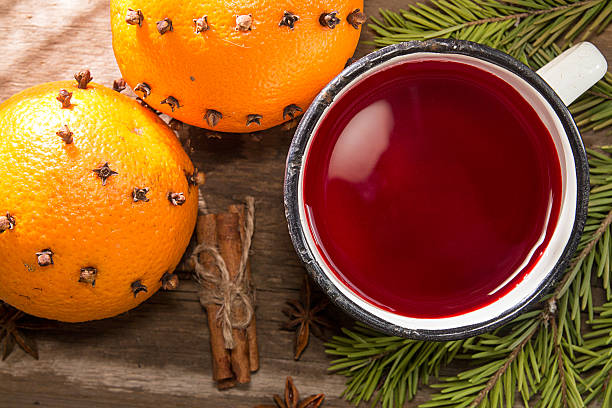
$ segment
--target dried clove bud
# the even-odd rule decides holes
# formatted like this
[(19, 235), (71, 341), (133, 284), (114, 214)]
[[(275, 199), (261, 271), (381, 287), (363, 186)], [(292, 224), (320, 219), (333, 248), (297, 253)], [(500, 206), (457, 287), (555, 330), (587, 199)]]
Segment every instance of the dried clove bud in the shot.
[(113, 90), (117, 91), (118, 92), (122, 92), (127, 86), (126, 82), (123, 78), (119, 78), (119, 79), (114, 80), (113, 85)]
[(132, 25), (136, 25), (136, 24), (140, 27), (142, 26), (142, 22), (144, 19), (143, 13), (140, 9), (134, 10), (130, 8), (128, 8), (128, 10), (126, 14), (126, 23)]
[(247, 14), (249, 15), (240, 15), (236, 17), (236, 25), (235, 29), (238, 31), (245, 32), (251, 31), (252, 27), (253, 19), (251, 14)]
[(319, 18), (319, 23), (323, 26), (332, 29), (334, 29), (336, 25), (340, 24), (340, 20), (337, 16), (338, 12), (337, 11), (333, 11), (333, 12), (321, 14)]
[(284, 11), (284, 14), (280, 22), (279, 21), (279, 26), (286, 26), (293, 31), (295, 23), (301, 19), (296, 15), (291, 12), (287, 11)]
[(71, 144), (73, 141), (73, 134), (70, 130), (69, 128), (65, 123), (56, 134), (67, 144)]
[(148, 292), (147, 287), (143, 284), (142, 284), (141, 280), (137, 280), (131, 284), (131, 288), (134, 295), (135, 298), (139, 292)]
[(292, 119), (294, 119), (296, 114), (303, 111), (300, 107), (294, 104), (289, 104), (291, 105), (286, 106), (283, 111), (283, 118), (285, 121), (287, 116), (291, 118)]
[(74, 77), (78, 84), (78, 88), (81, 89), (87, 89), (87, 86), (89, 82), (93, 79), (89, 70), (85, 69), (75, 73)]
[(348, 23), (352, 25), (355, 29), (359, 29), (359, 26), (366, 22), (366, 18), (367, 19), (365, 14), (361, 12), (359, 8), (358, 8), (353, 11), (349, 13), (346, 19)]
[(210, 27), (207, 20), (207, 16), (206, 15), (197, 19), (193, 19), (193, 21), (195, 26), (194, 30), (195, 34), (198, 34), (202, 32), (206, 31), (210, 29)]
[(205, 119), (207, 123), (210, 127), (212, 127), (216, 126), (219, 121), (223, 118), (223, 115), (219, 112), (215, 110), (211, 109), (207, 109), (205, 116)]
[(45, 249), (41, 251), (36, 253), (38, 265), (42, 267), (48, 266), (53, 264), (53, 252), (49, 249)]
[(165, 272), (161, 279), (162, 287), (163, 290), (174, 290), (178, 287), (179, 283), (179, 280), (177, 275), (173, 273)]
[(149, 188), (141, 188), (135, 187), (133, 190), (132, 195), (134, 203), (140, 201), (147, 202), (150, 200), (145, 195), (149, 192)]
[(15, 225), (16, 225), (15, 218), (8, 212), (7, 211), (6, 216), (0, 216), (0, 233), (2, 233), (7, 230), (11, 230), (14, 229)]
[(246, 126), (248, 126), (252, 124), (252, 123), (256, 123), (257, 125), (261, 125), (261, 123), (262, 115), (256, 114), (249, 114), (247, 117)]
[(143, 93), (143, 99), (146, 99), (151, 93), (151, 88), (148, 84), (143, 82), (144, 83), (138, 83), (134, 89), (135, 93), (139, 91)]
[(173, 31), (173, 28), (172, 21), (168, 18), (167, 17), (162, 20), (159, 21), (155, 24), (157, 25), (157, 29), (160, 35), (164, 35), (166, 33), (170, 31)]
[(91, 284), (92, 287), (96, 286), (95, 285), (97, 274), (97, 269), (93, 267), (84, 267), (80, 269), (80, 274), (78, 282)]
[(115, 171), (110, 168), (108, 162), (106, 162), (106, 163), (98, 168), (92, 170), (102, 181), (102, 185), (104, 186), (105, 185), (107, 180), (110, 176), (118, 174), (119, 173)]
[(180, 206), (184, 204), (186, 200), (186, 198), (182, 192), (175, 193), (171, 192), (168, 195), (168, 199), (172, 204), (176, 206)]
[(205, 176), (204, 172), (200, 171), (196, 168), (195, 168), (193, 173), (191, 175), (187, 172), (185, 172), (186, 177), (187, 179), (188, 185), (193, 186), (201, 185), (205, 184)]
[(62, 106), (62, 108), (69, 108), (71, 105), (71, 98), (73, 94), (65, 89), (61, 89), (56, 99), (61, 102)]
[(181, 107), (181, 106), (176, 98), (172, 96), (168, 96), (168, 97), (161, 101), (161, 104), (168, 104), (171, 108), (172, 112), (174, 112), (175, 108), (177, 109)]

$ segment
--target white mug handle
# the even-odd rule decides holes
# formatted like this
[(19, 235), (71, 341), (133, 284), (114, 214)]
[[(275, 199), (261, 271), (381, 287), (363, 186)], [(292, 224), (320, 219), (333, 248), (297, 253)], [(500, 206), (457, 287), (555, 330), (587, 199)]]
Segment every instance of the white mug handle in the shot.
[(581, 42), (565, 51), (537, 71), (537, 72), (552, 88), (566, 105), (570, 104), (585, 92), (603, 77), (607, 71), (607, 63), (605, 58), (602, 54), (592, 43), (586, 42)]

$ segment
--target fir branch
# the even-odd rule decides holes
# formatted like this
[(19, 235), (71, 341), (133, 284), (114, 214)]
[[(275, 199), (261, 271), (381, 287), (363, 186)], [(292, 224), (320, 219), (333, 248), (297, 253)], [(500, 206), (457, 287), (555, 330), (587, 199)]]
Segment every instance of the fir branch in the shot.
[[(352, 330), (343, 329), (343, 336), (335, 336), (327, 346), (327, 353), (343, 357), (334, 361), (329, 370), (349, 377), (344, 397), (356, 404), (362, 401), (380, 402), (383, 407), (401, 407), (405, 401), (414, 398), (419, 383), (427, 383), (430, 376), (438, 377), (439, 369), (455, 359), (467, 359), (477, 365), (431, 386), (439, 391), (422, 408), (450, 406), (457, 407), (486, 407), (497, 408), (512, 406), (517, 390), (526, 406), (537, 396), (536, 407), (583, 407), (603, 392), (604, 402), (612, 404), (612, 387), (609, 382), (612, 365), (612, 301), (599, 308), (592, 306), (591, 271), (600, 279), (609, 299), (612, 300), (612, 268), (610, 268), (612, 249), (612, 146), (604, 146), (597, 150), (587, 149), (591, 174), (591, 197), (585, 230), (578, 247), (578, 254), (573, 258), (564, 277), (552, 293), (542, 301), (541, 308), (524, 313), (502, 328), (467, 340), (442, 343), (424, 342), (386, 336), (359, 324)], [(585, 309), (589, 314), (589, 323), (594, 331), (581, 336), (580, 315)], [(583, 379), (580, 375), (594, 369), (595, 373)], [(599, 313), (597, 319), (593, 318), (593, 312)]]
[(326, 344), (326, 353), (341, 357), (331, 362), (328, 371), (349, 377), (343, 396), (356, 405), (363, 401), (372, 401), (373, 405), (380, 402), (383, 407), (401, 407), (406, 400), (414, 397), (420, 384), (427, 383), (430, 376), (438, 376), (440, 367), (452, 361), (461, 349), (462, 341), (441, 343), (417, 341), (383, 335), (359, 323), (351, 330), (342, 328), (343, 336), (334, 336), (330, 342)]
[(533, 335), (537, 333), (538, 326), (535, 326), (529, 333), (510, 354), (504, 363), (495, 373), (489, 380), (487, 384), (483, 390), (478, 394), (474, 400), (470, 405), (470, 408), (474, 408), (480, 405), (484, 399), (497, 383), (502, 375), (505, 374), (510, 364), (514, 362), (519, 353), (523, 351), (524, 347), (531, 339)]
[(602, 406), (612, 406), (612, 388), (610, 382), (612, 375), (612, 318), (612, 302), (609, 302), (596, 309), (598, 312), (598, 317), (587, 322), (592, 330), (584, 335), (585, 341), (584, 346), (577, 350), (580, 354), (577, 360), (577, 368), (586, 373), (590, 373), (586, 379), (585, 383), (582, 387), (582, 392), (586, 395), (585, 404), (595, 399), (599, 396), (602, 397)]
[(570, 110), (578, 126), (583, 130), (600, 130), (612, 125), (612, 73), (607, 72), (604, 78), (595, 85), (585, 94), (570, 106)]
[(561, 386), (561, 397), (562, 407), (565, 408), (568, 406), (567, 393), (567, 388), (563, 354), (558, 340), (557, 325), (555, 319), (551, 319), (552, 329), (558, 369), (559, 378)]
[(516, 0), (500, 2), (493, 0), (485, 1), (463, 0), (432, 0), (431, 6), (423, 4), (410, 5), (410, 10), (402, 10), (398, 13), (381, 10), (382, 21), (372, 17), (370, 26), (378, 36), (373, 42), (378, 45), (382, 46), (405, 41), (430, 39), (438, 37), (464, 39), (483, 43), (503, 50), (516, 57), (520, 56), (521, 47), (530, 42), (534, 47), (533, 53), (541, 46), (546, 47), (551, 45), (564, 34), (562, 41), (566, 44), (578, 39), (583, 40), (595, 33), (603, 30), (609, 22), (608, 17), (612, 11), (612, 6), (608, 0), (586, 0), (576, 1), (550, 0)]
[[(377, 35), (374, 42), (378, 47), (413, 40), (424, 40), (437, 37), (461, 39), (482, 43), (501, 50), (520, 60), (534, 69), (539, 69), (575, 41), (584, 40), (602, 32), (612, 20), (612, 2), (608, 0), (509, 0), (500, 2), (495, 0), (432, 0), (430, 5), (419, 3), (399, 12), (380, 10), (381, 19), (372, 18), (369, 26)], [(573, 103), (570, 109), (581, 130), (600, 130), (612, 125), (612, 74), (608, 73), (605, 78), (600, 81), (587, 93)]]
[[(440, 367), (457, 358), (467, 358), (478, 365), (431, 386), (440, 391), (420, 407), (512, 407), (517, 389), (526, 407), (537, 396), (536, 407), (582, 407), (603, 393), (603, 406), (612, 406), (612, 334), (612, 301), (598, 309), (593, 307), (592, 271), (605, 290), (608, 301), (612, 300), (612, 230), (612, 147), (606, 145), (599, 150), (588, 150), (592, 185), (587, 222), (578, 250), (562, 280), (553, 293), (542, 301), (542, 310), (525, 313), (495, 332), (458, 342), (432, 343), (386, 337), (360, 325), (327, 343), (328, 353), (342, 356), (329, 370), (349, 377), (345, 398), (357, 404), (362, 401), (381, 402), (383, 407), (401, 407), (406, 399), (412, 399), (420, 382), (427, 383), (431, 375), (437, 378)], [(398, 13), (381, 10), (382, 21), (374, 18), (370, 26), (378, 36), (374, 42), (381, 46), (404, 41), (441, 37), (463, 39), (479, 42), (501, 49), (537, 70), (554, 58), (575, 40), (587, 38), (604, 30), (612, 19), (612, 0), (509, 0), (502, 2), (491, 0), (432, 0), (431, 5), (418, 4)], [(581, 130), (602, 129), (612, 124), (612, 74), (608, 74), (569, 108)], [(585, 310), (593, 331), (582, 335), (581, 315)], [(596, 370), (584, 379), (580, 374)]]
[(505, 329), (477, 337), (471, 346), (465, 347), (465, 351), (473, 353), (469, 357), (476, 367), (469, 369), (431, 386), (439, 390), (427, 403), (419, 405), (423, 408), (428, 408), (448, 405), (474, 408), (478, 406), (513, 406), (516, 391), (519, 391), (524, 401), (529, 401), (547, 376), (539, 374), (542, 370), (542, 361), (550, 361), (550, 352), (554, 347), (548, 347), (546, 353), (542, 354), (542, 348), (537, 347), (543, 340), (541, 328), (544, 323), (540, 320), (523, 319), (520, 323), (516, 321)]
[[(593, 250), (609, 227), (612, 222), (612, 208), (607, 214), (604, 220), (601, 221), (594, 233), (586, 233), (581, 240), (583, 247), (579, 254), (574, 257), (568, 268), (569, 272), (565, 274), (563, 278), (556, 287), (551, 299), (552, 301), (556, 301), (567, 292), (570, 284), (575, 281), (575, 277), (580, 270), (580, 267), (589, 254), (591, 254)], [(593, 203), (593, 198), (590, 203)]]

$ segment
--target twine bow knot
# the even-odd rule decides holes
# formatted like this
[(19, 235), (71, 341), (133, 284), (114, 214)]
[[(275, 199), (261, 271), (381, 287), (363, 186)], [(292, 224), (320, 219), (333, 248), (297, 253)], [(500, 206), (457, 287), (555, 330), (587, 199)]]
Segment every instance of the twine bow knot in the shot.
[[(242, 250), (238, 272), (232, 280), (231, 276), (223, 258), (216, 247), (205, 244), (199, 244), (194, 250), (192, 256), (196, 278), (200, 284), (204, 284), (199, 293), (200, 303), (204, 306), (211, 304), (215, 304), (220, 306), (215, 318), (222, 328), (224, 341), (226, 349), (233, 349), (235, 345), (231, 329), (245, 329), (251, 322), (254, 312), (254, 291), (246, 276), (246, 268), (254, 227), (254, 197), (246, 197), (247, 207), (244, 230), (240, 227), (240, 235), (242, 243)], [(207, 269), (199, 260), (199, 255), (204, 252), (208, 252), (214, 259), (214, 268)]]

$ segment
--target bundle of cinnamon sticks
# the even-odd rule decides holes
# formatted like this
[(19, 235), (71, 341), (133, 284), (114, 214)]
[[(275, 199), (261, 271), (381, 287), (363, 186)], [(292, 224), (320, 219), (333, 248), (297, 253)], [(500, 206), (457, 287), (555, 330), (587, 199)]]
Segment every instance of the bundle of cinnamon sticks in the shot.
[[(259, 369), (259, 358), (257, 345), (255, 316), (253, 315), (246, 328), (232, 328), (233, 348), (226, 348), (227, 343), (224, 337), (222, 323), (219, 317), (222, 305), (203, 302), (207, 313), (212, 357), (213, 378), (217, 383), (218, 390), (227, 389), (236, 385), (250, 382), (251, 373)], [(199, 216), (197, 226), (197, 238), (198, 244), (204, 244), (209, 247), (216, 247), (224, 262), (229, 273), (230, 279), (234, 279), (239, 272), (242, 254), (245, 250), (245, 205), (230, 205), (227, 213), (213, 214), (207, 214)], [(199, 261), (206, 270), (219, 272), (214, 256), (210, 252), (204, 251), (199, 254)], [(246, 285), (252, 288), (252, 281), (250, 265), (247, 259), (245, 273)], [(202, 281), (204, 291), (214, 291), (220, 289), (209, 282)], [(243, 319), (245, 311), (243, 307), (232, 311), (237, 320)]]

